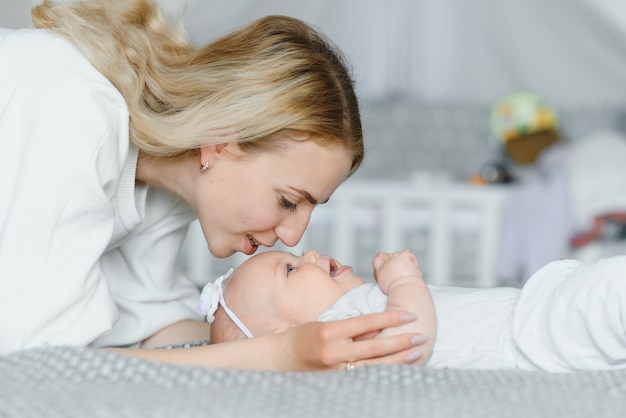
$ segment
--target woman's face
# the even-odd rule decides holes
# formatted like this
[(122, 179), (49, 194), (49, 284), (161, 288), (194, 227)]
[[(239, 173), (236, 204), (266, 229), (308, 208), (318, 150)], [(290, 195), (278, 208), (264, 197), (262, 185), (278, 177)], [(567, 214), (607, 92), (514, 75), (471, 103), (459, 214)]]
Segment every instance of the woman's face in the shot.
[(312, 141), (286, 140), (279, 151), (269, 152), (243, 153), (238, 145), (231, 143), (219, 146), (210, 146), (202, 148), (202, 162), (209, 161), (209, 169), (202, 175), (197, 192), (198, 216), (211, 253), (217, 257), (227, 257), (237, 252), (253, 254), (260, 245), (271, 247), (279, 240), (288, 246), (294, 246), (299, 242), (309, 221), (312, 210), (318, 204), (326, 202), (335, 190), (347, 177), (351, 168), (352, 156), (348, 150), (339, 145), (328, 147), (322, 146)]

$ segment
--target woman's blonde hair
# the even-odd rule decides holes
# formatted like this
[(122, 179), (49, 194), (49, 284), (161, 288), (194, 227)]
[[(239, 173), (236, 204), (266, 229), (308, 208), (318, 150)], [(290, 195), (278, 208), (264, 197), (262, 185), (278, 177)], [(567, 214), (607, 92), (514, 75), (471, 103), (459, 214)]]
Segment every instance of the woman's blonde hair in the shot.
[(129, 107), (131, 141), (146, 153), (157, 156), (177, 156), (207, 144), (237, 142), (250, 151), (277, 148), (285, 138), (311, 140), (323, 145), (341, 144), (353, 153), (352, 173), (360, 166), (364, 152), (359, 108), (352, 79), (341, 53), (317, 31), (299, 20), (283, 16), (271, 16), (260, 19), (203, 47), (193, 46), (180, 26), (168, 23), (153, 0), (91, 0), (68, 3), (58, 3), (47, 0), (32, 9), (34, 25), (63, 34), (78, 46), (98, 71), (107, 77), (123, 95)]

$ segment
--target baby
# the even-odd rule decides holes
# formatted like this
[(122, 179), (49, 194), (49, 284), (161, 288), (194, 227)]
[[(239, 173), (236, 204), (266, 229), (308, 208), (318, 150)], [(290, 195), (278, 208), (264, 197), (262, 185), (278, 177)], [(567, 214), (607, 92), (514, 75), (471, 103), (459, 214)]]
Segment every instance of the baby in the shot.
[(231, 275), (232, 271), (204, 288), (199, 306), (212, 324), (211, 338), (213, 343), (277, 332), (305, 322), (333, 320), (389, 309), (400, 309), (417, 314), (419, 320), (401, 327), (382, 330), (379, 335), (417, 331), (428, 337), (418, 364), (436, 367), (539, 370), (557, 372), (626, 368), (626, 256), (611, 257), (591, 264), (569, 259), (552, 262), (537, 271), (522, 288), (467, 288), (425, 285), (414, 256), (408, 251), (391, 254), (377, 254), (373, 263), (377, 283), (367, 283), (353, 274), (352, 269), (329, 257), (321, 257), (312, 250), (300, 257), (284, 252), (271, 251), (259, 254), (247, 260)]
[[(365, 310), (400, 310), (417, 314), (418, 319), (402, 326), (383, 330), (374, 337), (382, 337), (414, 332), (421, 333), (426, 339), (413, 362), (423, 365), (430, 356), (435, 341), (436, 325), (435, 311), (430, 293), (422, 277), (416, 258), (408, 251), (391, 254), (378, 253), (373, 262), (375, 276), (380, 287), (364, 286), (365, 282), (354, 274), (351, 267), (342, 265), (332, 258), (310, 251), (299, 257), (287, 252), (268, 251), (250, 258), (234, 272), (230, 271), (215, 282), (205, 286), (201, 298), (200, 308), (211, 322), (215, 316), (211, 331), (211, 341), (215, 343), (283, 331), (289, 328), (306, 322), (334, 320), (346, 318), (364, 313), (358, 305), (370, 301), (374, 303), (373, 307)], [(383, 295), (387, 295), (386, 302), (381, 298), (375, 299), (378, 294)], [(369, 290), (374, 290), (373, 298), (368, 297)]]

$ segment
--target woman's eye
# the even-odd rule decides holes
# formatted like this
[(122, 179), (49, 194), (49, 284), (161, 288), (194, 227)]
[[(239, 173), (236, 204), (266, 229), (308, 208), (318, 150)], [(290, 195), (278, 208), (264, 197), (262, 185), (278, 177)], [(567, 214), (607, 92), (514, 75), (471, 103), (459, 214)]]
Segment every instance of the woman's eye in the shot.
[(287, 274), (288, 275), (295, 270), (295, 267), (293, 265), (289, 264), (287, 264), (287, 270), (286, 268)]
[(294, 203), (286, 199), (285, 197), (281, 196), (280, 201), (280, 205), (285, 208), (291, 211), (293, 211), (295, 212), (297, 208), (297, 205)]

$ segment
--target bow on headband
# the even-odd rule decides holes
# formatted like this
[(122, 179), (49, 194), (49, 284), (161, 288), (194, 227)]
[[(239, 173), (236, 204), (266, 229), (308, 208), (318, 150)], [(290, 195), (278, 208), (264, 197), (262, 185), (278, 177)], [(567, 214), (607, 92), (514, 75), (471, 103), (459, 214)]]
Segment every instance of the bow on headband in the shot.
[(198, 306), (198, 310), (204, 315), (206, 315), (206, 319), (209, 323), (213, 323), (215, 319), (215, 313), (219, 305), (222, 305), (226, 313), (230, 318), (244, 334), (248, 338), (253, 338), (253, 334), (237, 316), (227, 305), (224, 298), (224, 282), (230, 277), (234, 270), (230, 268), (227, 273), (221, 276), (213, 282), (208, 282), (202, 290)]

